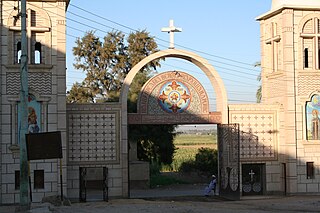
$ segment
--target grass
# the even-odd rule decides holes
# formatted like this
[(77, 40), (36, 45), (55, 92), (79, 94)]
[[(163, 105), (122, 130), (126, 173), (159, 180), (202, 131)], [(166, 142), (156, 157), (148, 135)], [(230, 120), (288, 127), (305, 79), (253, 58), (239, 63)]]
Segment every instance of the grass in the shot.
[(170, 167), (162, 167), (162, 171), (179, 171), (179, 169), (182, 163), (187, 161), (194, 160), (199, 148), (204, 147), (215, 148), (215, 150), (217, 146), (216, 141), (216, 135), (206, 135), (186, 134), (180, 134), (175, 137), (174, 142), (176, 149), (174, 156), (173, 162)]
[(170, 176), (164, 176), (160, 174), (156, 175), (152, 175), (150, 179), (150, 187), (153, 188), (160, 186), (163, 186), (175, 184), (185, 184), (186, 182), (175, 178)]
[[(181, 165), (184, 162), (195, 160), (195, 157), (198, 152), (198, 149), (202, 147), (207, 148), (205, 147), (216, 149), (217, 145), (216, 135), (208, 135), (186, 134), (179, 134), (175, 136), (174, 142), (176, 149), (174, 156), (173, 163), (169, 166), (162, 166), (161, 172), (178, 172)], [(187, 182), (181, 180), (174, 177), (158, 174), (153, 174), (150, 179), (150, 187), (152, 188), (160, 186), (172, 185), (173, 184), (183, 184)]]
[(216, 135), (206, 135), (188, 134), (177, 134), (174, 140), (174, 144), (177, 146), (182, 146), (182, 145), (186, 146), (199, 145), (211, 145), (216, 144)]

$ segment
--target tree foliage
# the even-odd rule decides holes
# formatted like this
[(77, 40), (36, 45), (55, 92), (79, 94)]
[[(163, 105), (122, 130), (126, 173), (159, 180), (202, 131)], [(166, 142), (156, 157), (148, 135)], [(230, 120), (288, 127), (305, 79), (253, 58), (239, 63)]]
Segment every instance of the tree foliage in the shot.
[[(86, 33), (84, 37), (76, 39), (76, 45), (73, 49), (73, 53), (75, 57), (74, 69), (85, 71), (86, 76), (82, 83), (75, 83), (70, 90), (68, 97), (68, 102), (77, 102), (81, 99), (81, 102), (96, 102), (98, 99), (100, 102), (113, 101), (118, 100), (121, 87), (126, 76), (131, 69), (140, 61), (147, 56), (157, 51), (157, 45), (153, 38), (149, 36), (149, 33), (145, 31), (138, 31), (130, 34), (126, 40), (125, 35), (121, 32), (115, 31), (109, 32), (103, 39), (103, 41), (92, 31)], [(141, 72), (147, 75), (151, 72), (156, 70), (156, 67), (160, 66), (159, 60), (154, 60), (142, 68)]]
[(129, 134), (130, 136), (130, 140), (139, 141), (137, 148), (138, 150), (138, 159), (152, 162), (156, 163), (161, 164), (161, 163), (169, 165), (173, 162), (173, 156), (175, 149), (173, 142), (174, 136), (175, 125), (130, 125), (130, 130)]
[[(261, 103), (262, 97), (262, 85), (260, 84), (256, 92), (256, 99), (257, 103)], [(261, 67), (261, 62), (256, 62), (254, 66), (257, 67)], [(257, 78), (258, 81), (261, 82), (261, 72), (260, 72)]]
[(182, 172), (188, 173), (193, 172), (197, 172), (205, 175), (210, 176), (213, 174), (218, 174), (218, 150), (209, 148), (205, 148), (201, 147), (203, 148), (199, 148), (194, 160), (187, 161), (182, 163), (179, 170)]

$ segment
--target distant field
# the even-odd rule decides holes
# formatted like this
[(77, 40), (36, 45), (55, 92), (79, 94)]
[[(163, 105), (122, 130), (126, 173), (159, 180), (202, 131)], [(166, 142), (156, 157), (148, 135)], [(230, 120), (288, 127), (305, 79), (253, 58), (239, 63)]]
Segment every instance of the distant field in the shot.
[(217, 148), (216, 135), (206, 135), (186, 134), (180, 134), (175, 137), (174, 142), (176, 149), (173, 162), (171, 166), (173, 170), (174, 171), (178, 171), (180, 166), (182, 162), (185, 162), (190, 160), (194, 160), (199, 148), (203, 147), (206, 148), (210, 148), (215, 149)]
[(216, 144), (217, 140), (216, 139), (216, 135), (205, 135), (187, 134), (180, 134), (175, 136), (174, 144), (177, 146), (182, 145), (211, 145)]

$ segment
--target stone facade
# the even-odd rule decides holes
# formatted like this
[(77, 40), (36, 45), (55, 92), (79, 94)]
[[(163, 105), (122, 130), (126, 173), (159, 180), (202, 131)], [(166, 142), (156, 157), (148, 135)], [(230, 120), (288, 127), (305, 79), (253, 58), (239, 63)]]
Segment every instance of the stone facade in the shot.
[[(243, 195), (251, 192), (265, 194), (320, 194), (320, 119), (319, 115), (320, 105), (320, 3), (310, 0), (273, 0), (271, 10), (258, 18), (261, 24), (262, 104), (227, 104), (227, 94), (220, 76), (207, 61), (194, 53), (183, 50), (171, 49), (160, 51), (145, 58), (130, 71), (125, 80), (119, 103), (97, 104), (66, 104), (65, 35), (65, 12), (69, 1), (42, 1), (34, 0), (27, 3), (28, 16), (29, 54), (29, 92), (30, 114), (36, 114), (35, 121), (29, 125), (41, 132), (54, 131), (61, 131), (62, 137), (63, 160), (62, 165), (64, 194), (70, 198), (77, 200), (83, 196), (83, 186), (90, 182), (94, 190), (96, 182), (103, 180), (104, 193), (111, 197), (129, 197), (129, 183), (140, 184), (148, 181), (149, 168), (147, 164), (138, 162), (135, 155), (136, 149), (132, 146), (130, 150), (127, 129), (130, 123), (207, 123), (240, 124), (240, 184)], [(1, 56), (0, 77), (1, 83), (0, 118), (0, 204), (19, 203), (19, 120), (19, 114), (17, 107), (19, 103), (20, 53), (21, 45), (18, 12), (14, 9), (18, 1), (6, 1), (0, 3), (1, 9), (0, 14), (3, 21), (0, 31)], [(173, 57), (192, 62), (205, 73), (216, 93), (217, 112), (210, 112), (208, 105), (208, 97), (203, 87), (195, 78), (180, 71), (168, 72), (156, 76), (146, 83), (139, 97), (138, 114), (127, 114), (127, 96), (131, 82), (140, 69), (151, 61), (167, 57)], [(40, 202), (42, 197), (60, 194), (59, 163), (57, 159), (32, 161), (30, 166), (33, 202)], [(260, 169), (259, 181), (250, 185), (256, 174), (250, 167)], [(169, 98), (173, 98), (169, 108), (163, 104)], [(183, 97), (181, 103), (175, 102), (178, 97)], [(183, 111), (177, 112), (183, 108), (188, 117), (183, 117)], [(94, 173), (100, 178), (85, 173)], [(165, 91), (171, 91), (170, 96)], [(83, 181), (86, 174), (88, 179)]]
[[(287, 164), (286, 170), (287, 180), (287, 193), (291, 194), (302, 193), (320, 193), (320, 171), (319, 173), (320, 157), (319, 151), (320, 145), (319, 140), (308, 139), (307, 124), (307, 103), (311, 101), (312, 97), (319, 94), (319, 46), (319, 37), (320, 3), (317, 1), (302, 1), (300, 0), (288, 1), (273, 0), (272, 8), (269, 12), (257, 18), (261, 25), (261, 55), (263, 95), (263, 103), (268, 104), (280, 104), (284, 110), (282, 114), (279, 118), (280, 127), (279, 132), (279, 145), (282, 156), (281, 162)], [(312, 175), (308, 176), (308, 170)]]
[(67, 172), (68, 180), (67, 184), (68, 188), (68, 198), (79, 200), (79, 195), (80, 177), (79, 168), (102, 168), (104, 167), (108, 169), (107, 185), (108, 187), (108, 195), (112, 197), (121, 197), (125, 192), (123, 191), (124, 185), (128, 185), (127, 181), (127, 177), (123, 175), (123, 169), (128, 167), (126, 166), (127, 158), (127, 154), (122, 153), (123, 148), (120, 142), (120, 130), (121, 106), (116, 103), (110, 103), (106, 104), (67, 104), (67, 117), (68, 129), (67, 134), (69, 143), (67, 152), (68, 160)]
[[(61, 131), (62, 135), (63, 156), (66, 156), (66, 100), (65, 96), (66, 86), (66, 65), (65, 46), (66, 42), (65, 25), (65, 13), (67, 5), (67, 1), (38, 1), (34, 0), (27, 3), (27, 11), (29, 62), (28, 70), (29, 74), (29, 107), (32, 107), (35, 114), (36, 122), (32, 125), (37, 125), (41, 132), (52, 131)], [(0, 162), (0, 185), (1, 189), (0, 194), (0, 204), (19, 203), (19, 188), (17, 184), (18, 173), (20, 169), (18, 132), (19, 114), (17, 107), (19, 103), (20, 73), (20, 66), (19, 61), (21, 54), (20, 21), (17, 10), (18, 6), (18, 1), (1, 1), (1, 38), (0, 42), (1, 60), (0, 74), (1, 82), (1, 98), (0, 102), (1, 122), (0, 153), (1, 157)], [(59, 160), (43, 160), (31, 161), (30, 166), (33, 197), (33, 202), (39, 202), (45, 196), (55, 195), (60, 193), (59, 169)], [(63, 158), (63, 173), (66, 174), (66, 158)], [(44, 182), (38, 180), (39, 177), (44, 177)], [(64, 191), (67, 191), (66, 184), (63, 184)], [(65, 174), (64, 177), (64, 183), (68, 182)]]

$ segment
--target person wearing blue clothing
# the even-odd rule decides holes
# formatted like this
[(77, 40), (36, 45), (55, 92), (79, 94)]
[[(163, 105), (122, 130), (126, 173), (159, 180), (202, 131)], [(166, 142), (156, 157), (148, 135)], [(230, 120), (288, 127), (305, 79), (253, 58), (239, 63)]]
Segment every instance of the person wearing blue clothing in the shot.
[(216, 190), (216, 186), (217, 182), (216, 177), (215, 175), (212, 175), (212, 178), (209, 184), (205, 189), (205, 195), (207, 198), (210, 194), (212, 190), (213, 191), (213, 195), (215, 195)]

